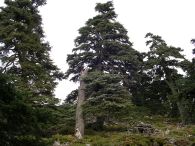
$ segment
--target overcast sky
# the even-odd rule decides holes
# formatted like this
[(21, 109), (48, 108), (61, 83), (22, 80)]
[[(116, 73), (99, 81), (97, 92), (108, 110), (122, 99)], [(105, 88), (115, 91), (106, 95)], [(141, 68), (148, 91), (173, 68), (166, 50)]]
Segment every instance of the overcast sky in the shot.
[[(148, 32), (159, 35), (170, 45), (184, 49), (184, 53), (188, 58), (192, 58), (192, 50), (193, 46), (190, 44), (190, 40), (195, 37), (195, 0), (113, 0), (114, 4), (115, 10), (118, 15), (117, 21), (124, 25), (128, 32), (130, 40), (134, 44), (134, 48), (142, 52), (147, 50), (144, 37)], [(46, 36), (46, 40), (49, 41), (52, 48), (51, 56), (54, 61), (62, 70), (64, 72), (68, 67), (66, 63), (66, 56), (70, 53), (74, 46), (74, 40), (78, 35), (78, 29), (83, 26), (88, 19), (91, 18), (97, 14), (94, 10), (95, 4), (99, 2), (106, 2), (106, 0), (48, 0), (46, 5), (40, 9), (41, 14), (43, 19), (43, 25)], [(57, 98), (65, 99), (66, 95), (78, 86), (68, 81), (61, 81), (58, 86), (55, 93)], [(0, 0), (0, 5), (3, 5), (4, 0)]]

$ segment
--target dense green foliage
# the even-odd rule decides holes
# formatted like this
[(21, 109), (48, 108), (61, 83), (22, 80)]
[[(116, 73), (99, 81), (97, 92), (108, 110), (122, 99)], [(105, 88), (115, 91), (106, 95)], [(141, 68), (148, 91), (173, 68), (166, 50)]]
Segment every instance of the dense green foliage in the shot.
[(90, 72), (88, 76), (85, 79), (86, 85), (87, 83), (86, 90), (86, 96), (87, 98), (84, 106), (85, 112), (85, 116), (86, 116), (88, 120), (93, 119), (95, 118), (93, 117), (99, 117), (103, 118), (107, 122), (115, 120), (120, 120), (127, 115), (127, 111), (130, 110), (131, 105), (130, 102), (130, 97), (131, 97), (128, 91), (121, 85), (121, 81), (122, 79), (119, 75), (115, 74), (111, 74), (99, 72)]
[(1, 46), (0, 51), (1, 55), (0, 57), (2, 64), (0, 72), (8, 74), (12, 77), (14, 82), (17, 89), (27, 93), (28, 99), (32, 102), (39, 104), (55, 102), (54, 98), (51, 98), (53, 95), (54, 88), (56, 84), (56, 78), (61, 78), (62, 76), (58, 71), (58, 69), (52, 62), (49, 56), (50, 47), (48, 43), (44, 41), (44, 36), (41, 24), (41, 17), (39, 14), (38, 7), (45, 3), (44, 1), (19, 0), (12, 1), (8, 0), (5, 0), (6, 7), (1, 8), (0, 17), (0, 42)]
[(56, 79), (60, 79), (64, 76), (59, 71), (59, 70), (53, 63), (49, 55), (50, 47), (48, 43), (44, 41), (44, 36), (42, 28), (41, 19), (38, 8), (47, 2), (44, 0), (39, 1), (35, 0), (5, 0), (6, 7), (0, 7), (0, 82), (0, 131), (1, 138), (0, 145), (7, 146), (24, 145), (43, 146), (44, 144), (41, 139), (41, 137), (50, 135), (54, 132), (51, 128), (57, 120), (55, 120), (56, 117), (55, 110), (58, 99), (53, 97), (53, 92), (56, 85), (57, 84)]
[[(184, 56), (179, 52), (183, 51), (179, 48), (177, 48), (170, 46), (168, 46), (162, 38), (158, 36), (156, 36), (150, 33), (149, 33), (145, 36), (150, 39), (145, 43), (150, 46), (150, 51), (147, 53), (146, 58), (147, 59), (145, 67), (146, 73), (151, 79), (151, 84), (154, 80), (154, 82), (158, 81), (162, 83), (164, 82), (167, 86), (167, 95), (164, 96), (162, 100), (166, 100), (172, 104), (171, 106), (175, 104), (177, 107), (180, 113), (181, 118), (184, 123), (186, 122), (186, 117), (183, 117), (187, 114), (185, 111), (185, 107), (183, 107), (183, 105), (182, 101), (186, 97), (179, 97), (180, 91), (177, 81), (183, 78), (181, 74), (178, 73), (178, 69), (182, 69), (182, 63), (184, 59)], [(162, 91), (157, 91), (160, 92)]]
[[(71, 75), (74, 76), (70, 79), (77, 82), (80, 74), (83, 69), (88, 68), (91, 70), (105, 71), (111, 73), (129, 74), (133, 74), (136, 70), (138, 66), (140, 54), (132, 48), (132, 44), (129, 40), (126, 29), (118, 22), (116, 20), (116, 14), (115, 14), (112, 2), (108, 2), (103, 4), (98, 3), (95, 9), (100, 14), (87, 21), (85, 26), (79, 29), (79, 36), (75, 40), (76, 48), (73, 49), (73, 53), (68, 55), (67, 60), (68, 65), (69, 63), (69, 68), (66, 73), (67, 78)], [(128, 70), (127, 68), (128, 65)]]
[[(33, 109), (29, 104), (25, 103), (22, 96), (18, 93), (16, 91), (13, 84), (9, 81), (7, 80), (7, 76), (6, 76), (2, 74), (0, 76), (0, 83), (1, 81), (0, 88), (0, 134), (1, 138), (0, 141), (0, 145), (5, 146), (24, 145), (22, 144), (26, 142), (31, 145), (36, 144), (34, 145), (39, 145), (39, 139), (41, 131), (41, 127), (39, 127), (38, 122), (39, 120), (37, 115), (36, 109)], [(42, 145), (41, 143), (40, 146)]]

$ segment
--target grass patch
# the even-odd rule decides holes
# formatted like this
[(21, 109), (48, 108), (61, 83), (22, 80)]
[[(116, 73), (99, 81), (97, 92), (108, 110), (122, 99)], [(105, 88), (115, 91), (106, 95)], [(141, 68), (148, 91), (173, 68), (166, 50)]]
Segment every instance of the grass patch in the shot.
[(170, 121), (159, 116), (157, 117), (144, 117), (143, 119), (144, 123), (146, 123), (150, 124), (155, 128), (159, 130), (159, 133), (155, 133), (150, 135), (146, 135), (138, 133), (130, 133), (126, 130), (128, 126), (114, 125), (114, 127), (111, 126), (104, 129), (106, 130), (101, 132), (94, 131), (90, 129), (86, 129), (86, 134), (83, 140), (78, 140), (72, 135), (54, 135), (51, 139), (50, 137), (50, 141), (54, 141), (57, 140), (61, 142), (61, 143), (68, 142), (70, 143), (70, 146), (86, 146), (86, 144), (90, 144), (90, 146), (195, 146), (195, 125), (192, 125), (181, 127), (175, 122), (168, 122)]

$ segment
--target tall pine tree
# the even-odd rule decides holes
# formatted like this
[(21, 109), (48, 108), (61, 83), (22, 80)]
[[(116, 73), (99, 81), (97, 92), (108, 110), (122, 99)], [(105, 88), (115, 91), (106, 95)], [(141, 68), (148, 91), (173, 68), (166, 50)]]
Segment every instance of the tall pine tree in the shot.
[[(164, 86), (164, 82), (168, 88), (167, 93), (164, 98), (168, 98), (169, 101), (172, 105), (172, 109), (175, 103), (175, 105), (176, 105), (181, 119), (183, 124), (187, 123), (189, 118), (188, 114), (188, 110), (186, 108), (186, 97), (181, 96), (182, 91), (180, 90), (181, 88), (180, 86), (184, 79), (183, 75), (178, 72), (178, 68), (183, 70), (183, 63), (187, 61), (181, 53), (182, 49), (171, 46), (168, 46), (164, 40), (159, 36), (148, 33), (145, 37), (149, 39), (148, 40), (145, 44), (149, 45), (150, 50), (147, 54), (146, 61), (147, 59), (145, 68), (148, 75), (152, 78), (151, 83), (158, 81), (160, 81), (163, 86)], [(164, 90), (160, 91), (160, 90), (157, 92), (161, 92)], [(159, 95), (162, 94), (163, 93), (159, 93)]]
[[(98, 3), (95, 8), (95, 9), (99, 14), (91, 19), (87, 21), (85, 26), (79, 29), (79, 36), (75, 40), (75, 47), (72, 51), (74, 52), (68, 55), (67, 59), (68, 65), (69, 63), (69, 68), (66, 73), (66, 77), (72, 76), (71, 81), (78, 81), (81, 71), (86, 68), (89, 68), (89, 70), (95, 70), (108, 72), (110, 73), (131, 74), (136, 70), (139, 60), (140, 54), (132, 48), (132, 44), (129, 40), (127, 34), (127, 30), (120, 23), (115, 20), (117, 16), (114, 10), (112, 2), (108, 2), (103, 4)], [(127, 65), (129, 68), (128, 70), (126, 69)]]
[[(124, 109), (126, 103), (130, 102), (130, 95), (128, 91), (124, 88), (125, 82), (128, 78), (133, 80), (133, 76), (137, 71), (140, 60), (140, 55), (137, 51), (132, 48), (132, 44), (129, 40), (127, 34), (127, 30), (120, 23), (116, 21), (117, 16), (114, 10), (113, 3), (110, 1), (106, 3), (98, 3), (95, 8), (98, 13), (98, 15), (87, 21), (85, 26), (79, 29), (79, 36), (75, 40), (75, 48), (73, 49), (73, 53), (68, 55), (67, 60), (69, 67), (66, 73), (66, 77), (71, 77), (71, 81), (79, 81), (82, 72), (86, 69), (88, 70), (88, 74), (85, 80), (86, 86), (87, 97), (85, 97), (86, 103), (85, 110), (89, 110), (96, 118), (96, 123), (99, 124), (99, 128), (102, 128), (105, 118), (113, 117), (117, 117), (116, 115), (120, 113), (120, 109)], [(111, 108), (116, 108), (116, 111), (111, 112)], [(98, 107), (101, 112), (98, 115)], [(92, 86), (88, 91), (90, 85), (94, 85)], [(104, 109), (102, 105), (106, 105)], [(99, 84), (97, 83), (103, 81), (103, 82)], [(98, 87), (100, 84), (101, 88)], [(115, 83), (116, 85), (112, 84)]]
[(50, 58), (49, 53), (51, 49), (48, 43), (44, 39), (44, 35), (42, 27), (42, 21), (38, 8), (47, 2), (44, 0), (5, 0), (6, 7), (1, 7), (0, 16), (0, 45), (1, 43), (0, 52), (1, 67), (0, 69), (1, 73), (8, 74), (12, 79), (15, 84), (16, 89), (24, 93), (30, 98), (27, 99), (34, 103), (41, 104), (50, 103), (55, 102), (54, 98), (50, 98), (53, 96), (54, 87), (56, 86), (56, 78), (60, 79), (63, 75), (59, 73), (59, 69), (55, 66)]

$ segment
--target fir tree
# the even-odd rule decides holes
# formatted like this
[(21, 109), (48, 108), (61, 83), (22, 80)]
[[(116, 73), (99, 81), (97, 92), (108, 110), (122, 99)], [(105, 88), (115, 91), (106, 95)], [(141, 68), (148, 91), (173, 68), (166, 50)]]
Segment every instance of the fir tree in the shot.
[[(81, 71), (86, 68), (89, 68), (89, 70), (94, 70), (105, 71), (111, 73), (130, 74), (136, 70), (138, 63), (139, 65), (139, 60), (140, 54), (132, 48), (132, 44), (129, 40), (127, 35), (127, 31), (120, 23), (115, 20), (117, 16), (114, 10), (112, 2), (108, 2), (103, 4), (98, 3), (95, 8), (95, 9), (99, 14), (91, 19), (87, 21), (85, 26), (79, 29), (79, 36), (75, 40), (75, 44), (76, 48), (73, 49), (73, 53), (68, 55), (67, 59), (68, 65), (69, 63), (69, 68), (66, 73), (66, 77), (72, 76), (71, 80), (78, 81)], [(127, 65), (129, 69), (127, 71)]]
[[(96, 81), (101, 81), (104, 77), (105, 81), (102, 83), (106, 85), (99, 91), (98, 92), (104, 95), (99, 99), (99, 95), (93, 94), (97, 91), (88, 91), (88, 82), (86, 82), (86, 87), (87, 97), (85, 97), (86, 105), (91, 108), (94, 112), (96, 107), (101, 107), (102, 114), (99, 115), (95, 114), (96, 118), (96, 123), (100, 124), (99, 128), (102, 127), (106, 114), (108, 117), (110, 108), (106, 105), (107, 110), (103, 109), (100, 103), (104, 104), (106, 102), (110, 104), (110, 107), (117, 109), (115, 113), (120, 112), (119, 107), (123, 108), (122, 103), (125, 107), (125, 105), (122, 99), (128, 103), (130, 102), (130, 95), (123, 91), (128, 91), (121, 84), (125, 85), (125, 78), (127, 81), (128, 77), (133, 80), (133, 76), (137, 71), (140, 60), (140, 54), (132, 48), (132, 44), (129, 40), (127, 34), (127, 30), (120, 23), (116, 21), (117, 16), (114, 10), (113, 4), (111, 1), (102, 4), (98, 3), (95, 8), (98, 13), (98, 15), (87, 21), (85, 26), (79, 29), (79, 36), (75, 40), (75, 48), (73, 49), (73, 53), (68, 55), (67, 60), (69, 67), (66, 73), (66, 77), (71, 77), (71, 81), (79, 81), (83, 70), (87, 69), (90, 80), (95, 87)], [(116, 86), (107, 82), (111, 80), (118, 85)], [(91, 100), (97, 101), (95, 105), (91, 105)], [(118, 75), (121, 75), (120, 82), (118, 76)], [(119, 92), (115, 91), (118, 87)], [(113, 110), (113, 115), (109, 116), (114, 117), (114, 112)], [(109, 90), (108, 88), (114, 88)], [(108, 92), (112, 90), (110, 94)], [(111, 98), (108, 100), (106, 99)], [(80, 105), (80, 103), (77, 104)]]
[(0, 69), (1, 73), (9, 74), (15, 84), (17, 90), (18, 90), (25, 94), (30, 98), (27, 99), (35, 103), (39, 103), (39, 104), (55, 102), (53, 97), (52, 99), (54, 88), (56, 85), (56, 79), (62, 77), (62, 74), (59, 73), (59, 69), (55, 66), (50, 58), (49, 53), (51, 49), (48, 43), (44, 39), (44, 32), (43, 34), (41, 15), (40, 17), (38, 8), (47, 2), (44, 0), (39, 1), (37, 0), (5, 0), (6, 6), (1, 8), (0, 17), (0, 45), (1, 43), (0, 52), (0, 59), (2, 64)]
[(167, 90), (168, 96), (164, 98), (168, 98), (172, 105), (176, 104), (177, 107), (183, 124), (187, 123), (189, 118), (187, 109), (186, 108), (186, 97), (181, 96), (180, 85), (184, 80), (183, 75), (178, 72), (178, 68), (183, 69), (183, 64), (186, 60), (182, 54), (181, 53), (182, 49), (171, 46), (168, 46), (164, 40), (159, 36), (149, 33), (145, 36), (149, 39), (148, 40), (145, 44), (149, 45), (150, 50), (147, 54), (146, 60), (147, 59), (145, 68), (148, 75), (152, 78), (151, 83), (156, 81), (160, 81), (165, 83), (169, 89)]

